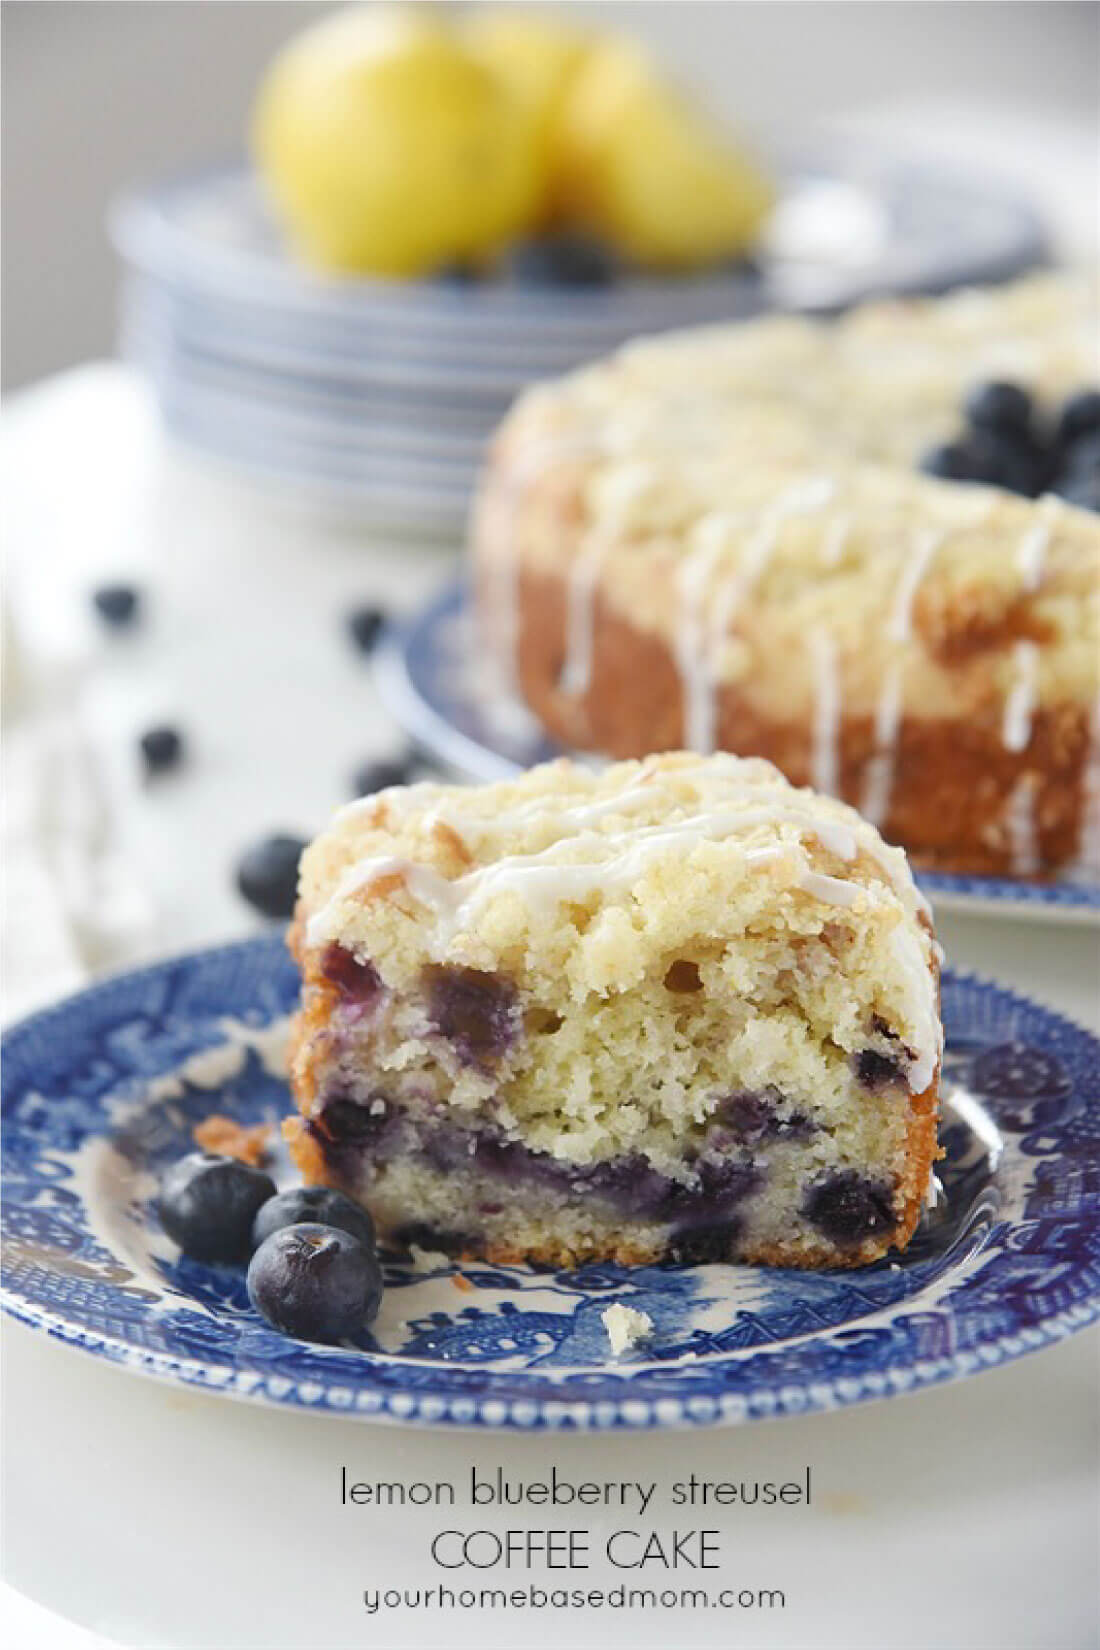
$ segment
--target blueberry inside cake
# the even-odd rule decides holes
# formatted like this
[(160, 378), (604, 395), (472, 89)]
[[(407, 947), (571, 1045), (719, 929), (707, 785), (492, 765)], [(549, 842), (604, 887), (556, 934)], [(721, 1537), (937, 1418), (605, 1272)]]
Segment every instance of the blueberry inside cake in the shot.
[(345, 808), (305, 853), (291, 944), (304, 978), (292, 1049), (292, 1086), (300, 1114), (284, 1126), (305, 1180), (337, 1187), (363, 1202), (389, 1240), (498, 1261), (746, 1261), (817, 1267), (863, 1265), (910, 1241), (935, 1160), (940, 1049), (937, 945), (904, 856), (846, 805), (788, 784), (766, 760), (673, 753), (595, 771), (563, 760), (481, 789), (425, 783), (385, 791)]

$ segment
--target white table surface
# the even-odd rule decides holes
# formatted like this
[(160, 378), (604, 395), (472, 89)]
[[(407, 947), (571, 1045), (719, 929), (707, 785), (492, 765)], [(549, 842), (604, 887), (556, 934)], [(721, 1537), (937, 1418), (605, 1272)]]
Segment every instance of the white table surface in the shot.
[[(728, 1431), (550, 1439), (392, 1428), (272, 1411), (160, 1387), (9, 1324), (4, 1329), (6, 1578), (29, 1596), (125, 1645), (266, 1650), (369, 1646), (599, 1644), (624, 1628), (639, 1645), (844, 1646), (846, 1650), (1084, 1650), (1100, 1637), (1096, 1582), (1098, 1333), (1091, 1331), (990, 1374), (887, 1403)], [(4, 725), (9, 755), (34, 802), (37, 734), (51, 714), (76, 725), (95, 780), (88, 795), (51, 821), (56, 851), (43, 868), (26, 860), (28, 832), (7, 808), (20, 887), (54, 887), (57, 862), (96, 863), (113, 893), (108, 910), (83, 911), (73, 938), (65, 896), (58, 899), (58, 936), (29, 971), (17, 961), (34, 905), (9, 886), (8, 1012), (27, 1007), (102, 966), (246, 932), (257, 925), (233, 890), (229, 867), (242, 845), (272, 827), (310, 831), (345, 794), (346, 773), (360, 758), (395, 748), (361, 662), (340, 638), (341, 615), (354, 598), (410, 607), (452, 571), (454, 553), (313, 525), (163, 452), (141, 391), (121, 368), (94, 367), (57, 379), (13, 403), (0, 431), (7, 477), (11, 603), (17, 640), (15, 709)], [(363, 1479), (455, 1479), (500, 1464), (514, 1477), (545, 1477), (552, 1462), (571, 1478), (788, 1477), (812, 1466), (815, 1504), (777, 1517), (762, 1510), (654, 1515), (655, 1528), (718, 1528), (725, 1565), (715, 1585), (783, 1588), (788, 1607), (767, 1612), (415, 1612), (368, 1617), (359, 1603), (363, 1587), (438, 1584), (424, 1545), (442, 1519), (436, 1510), (377, 1511), (339, 1506), (340, 1467)], [(1100, 947), (1095, 930), (944, 914), (939, 929), (951, 964), (991, 975), (1096, 1028), (1100, 1022)], [(85, 591), (98, 580), (130, 575), (148, 589), (148, 623), (113, 642), (88, 621)], [(152, 788), (137, 783), (132, 736), (160, 715), (183, 725), (193, 753), (185, 771)], [(586, 1523), (597, 1538), (608, 1517), (465, 1510), (454, 1521), (468, 1528)], [(483, 1586), (563, 1580), (484, 1573)], [(624, 1579), (598, 1566), (579, 1579), (598, 1587)]]

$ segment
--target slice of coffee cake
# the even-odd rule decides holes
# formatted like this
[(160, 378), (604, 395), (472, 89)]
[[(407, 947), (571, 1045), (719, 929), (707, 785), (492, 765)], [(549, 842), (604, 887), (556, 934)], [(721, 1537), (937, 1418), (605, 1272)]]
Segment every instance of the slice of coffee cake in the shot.
[(790, 786), (767, 761), (674, 753), (593, 772), (564, 760), (482, 789), (428, 784), (388, 790), (344, 809), (304, 856), (292, 946), (305, 980), (292, 1057), (292, 1084), (301, 1115), (285, 1126), (305, 1180), (336, 1185), (367, 1205), (384, 1236), (465, 1255), (566, 1265), (596, 1258), (743, 1260), (814, 1267), (864, 1264), (911, 1239), (934, 1162), (940, 1053), (937, 947), (903, 855), (845, 805)]

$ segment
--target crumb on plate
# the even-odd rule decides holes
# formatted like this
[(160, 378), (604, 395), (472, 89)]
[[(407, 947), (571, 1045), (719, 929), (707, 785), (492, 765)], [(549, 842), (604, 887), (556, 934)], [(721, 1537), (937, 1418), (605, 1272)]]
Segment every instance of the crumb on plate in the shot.
[(412, 1269), (417, 1273), (427, 1273), (449, 1268), (451, 1264), (451, 1257), (444, 1252), (426, 1249), (414, 1244), (410, 1244), (409, 1251), (412, 1263)]
[(205, 1151), (235, 1158), (254, 1167), (262, 1162), (268, 1154), (272, 1126), (267, 1124), (245, 1126), (221, 1114), (212, 1114), (193, 1128), (192, 1135), (195, 1144)]
[(607, 1331), (613, 1353), (616, 1357), (650, 1335), (654, 1327), (652, 1319), (646, 1313), (615, 1302), (602, 1313), (601, 1319)]

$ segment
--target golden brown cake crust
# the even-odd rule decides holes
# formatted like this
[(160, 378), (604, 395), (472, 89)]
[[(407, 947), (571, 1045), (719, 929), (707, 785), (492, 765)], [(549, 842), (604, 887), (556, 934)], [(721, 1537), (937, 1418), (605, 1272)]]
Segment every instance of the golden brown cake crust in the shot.
[[(1007, 823), (1013, 793), (1022, 780), (1032, 788), (1038, 856), (1048, 873), (1073, 859), (1078, 850), (1090, 736), (1089, 715), (1083, 706), (1065, 705), (1034, 714), (1028, 748), (1018, 753), (1004, 748), (1001, 705), (991, 702), (984, 716), (966, 721), (903, 716), (898, 731), (889, 807), (880, 828), (887, 840), (903, 843), (917, 865), (965, 874), (1010, 876), (1020, 871)], [(592, 673), (586, 692), (574, 695), (563, 692), (559, 682), (567, 643), (565, 579), (524, 569), (520, 578), (518, 673), (523, 695), (550, 732), (568, 746), (597, 749), (621, 759), (679, 747), (684, 743), (683, 701), (677, 667), (666, 642), (636, 630), (598, 596), (594, 603)], [(717, 747), (771, 760), (796, 784), (811, 784), (812, 732), (804, 717), (784, 723), (763, 718), (733, 685), (724, 685), (718, 694)], [(872, 717), (842, 715), (837, 730), (837, 796), (859, 808), (875, 747)]]

